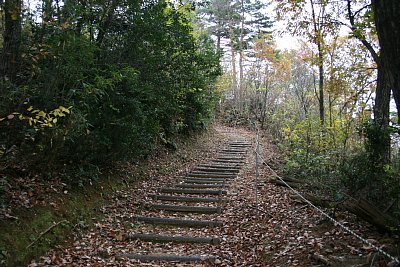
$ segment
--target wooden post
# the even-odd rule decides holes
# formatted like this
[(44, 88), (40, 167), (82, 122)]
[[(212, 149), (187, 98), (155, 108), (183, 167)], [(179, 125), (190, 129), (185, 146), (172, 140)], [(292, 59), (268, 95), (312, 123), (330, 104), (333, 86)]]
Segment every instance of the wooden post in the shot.
[(259, 171), (259, 131), (257, 125), (256, 126), (257, 133), (256, 142), (256, 171), (255, 188), (255, 199), (256, 205), (258, 208), (258, 189)]

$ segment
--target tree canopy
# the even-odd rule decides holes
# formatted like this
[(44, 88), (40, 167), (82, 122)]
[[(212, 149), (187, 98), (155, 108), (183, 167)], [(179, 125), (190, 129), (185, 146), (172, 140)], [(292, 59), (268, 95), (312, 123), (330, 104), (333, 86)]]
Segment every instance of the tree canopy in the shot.
[(205, 127), (212, 114), (218, 94), (212, 86), (221, 72), (218, 53), (210, 36), (196, 24), (195, 16), (192, 3), (180, 4), (161, 0), (143, 2), (115, 0), (105, 1), (66, 1), (62, 4), (57, 1), (43, 0), (38, 3), (38, 9), (24, 6), (21, 1), (7, 0), (1, 4), (2, 32), (0, 44), (1, 65), (0, 96), (0, 137), (1, 160), (6, 169), (15, 167), (16, 162), (32, 170), (47, 170), (64, 169), (81, 177), (120, 159), (132, 159), (145, 156), (158, 144), (171, 145), (173, 136)]

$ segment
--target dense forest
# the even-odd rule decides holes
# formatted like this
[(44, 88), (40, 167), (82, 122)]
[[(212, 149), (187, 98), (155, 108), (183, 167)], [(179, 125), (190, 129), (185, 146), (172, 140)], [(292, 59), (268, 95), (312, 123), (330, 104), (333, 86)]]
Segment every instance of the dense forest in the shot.
[[(47, 0), (28, 2), (20, 0), (0, 0), (0, 206), (3, 210), (9, 204), (6, 195), (10, 184), (23, 183), (24, 178), (14, 181), (15, 177), (36, 177), (43, 182), (59, 179), (72, 188), (82, 188), (99, 180), (103, 172), (111, 169), (118, 163), (144, 159), (162, 147), (172, 150), (176, 149), (176, 140), (205, 129), (215, 117), (227, 125), (254, 129), (271, 139), (282, 155), (279, 159), (282, 175), (300, 180), (312, 189), (314, 202), (334, 209), (341, 205), (372, 223), (384, 232), (400, 232), (400, 147), (399, 124), (400, 102), (400, 0), (289, 0), (285, 1), (235, 0), (179, 1), (158, 0), (142, 1), (110, 0)], [(296, 37), (297, 47), (289, 50), (280, 48), (275, 39), (283, 33)]]
[(42, 173), (44, 179), (51, 179), (54, 172), (63, 174), (69, 182), (77, 183), (86, 182), (115, 161), (140, 158), (149, 154), (158, 143), (174, 147), (172, 138), (179, 134), (187, 134), (194, 130), (204, 128), (211, 116), (218, 93), (212, 86), (220, 71), (219, 56), (209, 35), (196, 25), (193, 5), (189, 3), (180, 5), (164, 1), (64, 1), (40, 1), (37, 7), (28, 6), (26, 2), (10, 0), (1, 5), (1, 81), (0, 102), (1, 126), (1, 162), (3, 174), (23, 171)]

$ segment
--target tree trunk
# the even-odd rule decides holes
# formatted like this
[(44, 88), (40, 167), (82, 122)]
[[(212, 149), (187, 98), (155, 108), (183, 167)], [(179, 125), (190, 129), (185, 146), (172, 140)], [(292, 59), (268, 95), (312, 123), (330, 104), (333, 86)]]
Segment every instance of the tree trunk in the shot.
[(324, 124), (325, 119), (324, 115), (325, 111), (324, 110), (324, 74), (323, 59), (323, 55), (322, 51), (321, 44), (318, 44), (318, 61), (319, 67), (318, 65), (319, 73), (319, 109), (320, 121), (323, 126)]
[(42, 3), (42, 26), (45, 27), (48, 22), (53, 18), (53, 11), (52, 4), (52, 0), (43, 0)]
[(244, 14), (244, 2), (245, 1), (241, 0), (241, 7), (242, 11), (241, 18), (240, 39), (239, 46), (239, 88), (238, 86), (239, 94), (240, 98), (242, 98), (241, 96), (243, 92), (243, 82), (244, 78), (243, 61), (244, 55), (243, 51), (244, 47), (243, 43), (244, 41)]
[(21, 32), (21, 10), (22, 0), (6, 0), (4, 4), (5, 14), (5, 24), (4, 37), (3, 52), (0, 59), (0, 71), (1, 79), (5, 79), (7, 77), (10, 81), (15, 81), (17, 72), (20, 64), (20, 54)]
[(232, 18), (230, 18), (229, 23), (230, 42), (231, 55), (232, 73), (232, 84), (234, 93), (234, 97), (236, 101), (238, 98), (237, 75), (236, 77), (236, 60), (235, 55), (234, 38), (234, 34), (233, 23)]
[(232, 72), (232, 81), (231, 79), (233, 93), (234, 95), (234, 101), (236, 102), (238, 99), (238, 90), (237, 83), (236, 68), (235, 47), (235, 39), (234, 28), (233, 13), (231, 4), (231, 0), (228, 0), (227, 4), (228, 6), (228, 15), (229, 19), (228, 23), (229, 31), (230, 45)]
[(268, 89), (266, 89), (264, 93), (263, 99), (262, 102), (262, 111), (260, 121), (261, 119), (261, 129), (264, 129), (266, 117), (267, 106), (268, 94)]
[(329, 126), (332, 127), (333, 125), (333, 102), (331, 94), (328, 94), (329, 112)]
[(269, 75), (268, 64), (265, 69), (264, 82), (265, 91), (264, 94), (262, 102), (261, 119), (261, 129), (264, 129), (266, 117), (267, 107), (268, 94), (269, 86)]
[(231, 52), (231, 56), (232, 74), (232, 83), (234, 94), (234, 98), (237, 99), (238, 99), (238, 89), (237, 84), (236, 69), (235, 54), (233, 41), (231, 38), (231, 48), (230, 46)]
[[(386, 78), (388, 77), (385, 73), (385, 67), (386, 67), (384, 63), (380, 63), (378, 70), (378, 77), (377, 81), (375, 102), (374, 109), (374, 120), (375, 126), (379, 128), (382, 133), (377, 137), (380, 137), (375, 140), (374, 138), (370, 139), (372, 152), (374, 156), (376, 161), (382, 164), (382, 165), (388, 162), (390, 158), (390, 136), (388, 133), (389, 120), (390, 100), (390, 90), (389, 83)], [(382, 50), (381, 55), (383, 55)]]
[(221, 47), (221, 34), (218, 30), (217, 35), (217, 51), (219, 54)]
[(117, 6), (118, 2), (118, 0), (111, 0), (110, 5), (107, 7), (104, 8), (106, 9), (99, 27), (99, 32), (96, 40), (97, 44), (101, 47), (105, 36), (107, 31), (111, 24), (114, 17), (114, 12)]
[[(382, 166), (389, 160), (390, 154), (390, 136), (387, 132), (387, 128), (389, 124), (390, 98), (390, 93), (391, 89), (390, 82), (390, 75), (387, 74), (395, 64), (390, 62), (399, 62), (400, 59), (394, 56), (399, 54), (399, 36), (393, 36), (398, 34), (398, 28), (396, 32), (396, 26), (397, 17), (393, 17), (393, 12), (400, 12), (399, 6), (400, 2), (397, 0), (385, 0), (386, 5), (380, 0), (372, 0), (372, 2), (375, 14), (374, 16), (381, 48), (379, 55), (374, 49), (372, 45), (364, 38), (357, 35), (357, 37), (370, 53), (377, 66), (378, 72), (374, 110), (374, 122), (376, 127), (380, 128), (383, 134), (376, 136), (376, 138), (370, 139), (372, 152), (375, 158), (375, 162), (379, 162)], [(352, 10), (351, 1), (347, 0), (347, 11), (352, 31), (358, 31), (355, 22), (355, 16)], [(385, 44), (395, 50), (387, 52), (387, 48), (383, 44), (388, 41), (389, 39), (389, 44)], [(392, 47), (390, 43), (390, 38), (393, 38), (393, 42), (396, 42), (397, 37), (397, 44)], [(392, 89), (395, 99), (400, 97), (395, 95), (397, 91)], [(391, 8), (394, 8), (397, 3), (397, 11), (391, 11)], [(385, 25), (390, 28), (385, 29)], [(390, 10), (383, 10), (386, 8)], [(391, 15), (387, 14), (386, 12), (390, 13)], [(398, 74), (399, 68), (398, 67), (397, 72)]]
[(315, 12), (314, 8), (314, 4), (313, 0), (310, 0), (313, 21), (314, 33), (315, 41), (314, 41), (317, 46), (318, 50), (318, 56), (317, 60), (319, 75), (319, 81), (318, 85), (319, 95), (319, 109), (320, 121), (323, 126), (324, 124), (324, 112), (325, 114), (324, 107), (324, 69), (323, 62), (324, 64), (323, 51), (323, 36), (321, 31), (321, 27), (318, 23)]
[(396, 104), (399, 119), (400, 109), (400, 26), (398, 22), (400, 15), (400, 0), (372, 0), (372, 4), (374, 13), (374, 19), (381, 49), (380, 59), (383, 66), (387, 81), (390, 85)]

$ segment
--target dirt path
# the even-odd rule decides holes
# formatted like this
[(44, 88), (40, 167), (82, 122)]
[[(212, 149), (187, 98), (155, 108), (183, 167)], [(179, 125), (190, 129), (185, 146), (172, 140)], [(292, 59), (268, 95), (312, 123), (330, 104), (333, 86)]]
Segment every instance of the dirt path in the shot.
[[(193, 184), (202, 184), (199, 177), (192, 176), (197, 173), (194, 168), (177, 170), (174, 176), (150, 178), (114, 195), (112, 203), (102, 209), (106, 217), (84, 234), (75, 236), (74, 241), (68, 245), (63, 245), (51, 251), (38, 262), (34, 262), (29, 266), (325, 266), (329, 264), (336, 266), (363, 266), (367, 261), (367, 255), (374, 255), (371, 249), (361, 245), (358, 241), (327, 222), (317, 212), (302, 204), (297, 204), (290, 199), (290, 190), (267, 183), (268, 174), (265, 169), (261, 169), (261, 178), (256, 202), (255, 174), (254, 133), (241, 129), (235, 129), (217, 126), (218, 141), (208, 148), (214, 151), (204, 153), (203, 159), (196, 165), (210, 175), (210, 168), (216, 168), (211, 159), (221, 157), (224, 148), (239, 140), (253, 144), (244, 158), (245, 162), (240, 168), (239, 174), (229, 181), (229, 187), (217, 189), (227, 191), (227, 195), (185, 195), (173, 193), (169, 196), (183, 197), (195, 197), (211, 199), (221, 196), (225, 201), (218, 204), (223, 212), (187, 213), (165, 211), (166, 207), (147, 209), (150, 203), (163, 205), (168, 203), (153, 200), (153, 195), (160, 194), (159, 189), (175, 187), (184, 180), (184, 185)], [(189, 220), (221, 222), (215, 227), (186, 227), (143, 223), (137, 217), (170, 218)], [(194, 242), (184, 243), (173, 242), (155, 243), (139, 239), (152, 234), (153, 238), (180, 236), (197, 238)], [(142, 263), (134, 255), (170, 255), (199, 257), (201, 258), (183, 258), (176, 261), (159, 261), (149, 262), (145, 259)], [(365, 234), (366, 225), (361, 225), (347, 214), (340, 220), (357, 232)], [(265, 140), (261, 149), (264, 158), (270, 160), (275, 156), (272, 148)], [(215, 208), (217, 204), (213, 201), (207, 202), (203, 201), (188, 203), (184, 205)], [(367, 238), (373, 240), (377, 238), (373, 231), (367, 231)], [(229, 162), (220, 164), (229, 172)], [(212, 180), (216, 185), (221, 175)], [(230, 154), (231, 160), (238, 156)], [(175, 201), (171, 205), (182, 205)], [(189, 173), (184, 179), (184, 173)]]
[[(231, 252), (238, 248), (232, 245), (232, 241), (230, 237), (236, 235), (235, 220), (232, 215), (244, 207), (235, 207), (233, 199), (240, 197), (243, 184), (234, 180), (229, 183), (230, 187), (226, 189), (227, 193), (221, 206), (223, 213), (200, 212), (200, 214), (171, 212), (165, 210), (165, 203), (160, 203), (151, 198), (161, 190), (165, 190), (191, 184), (176, 184), (181, 180), (184, 173), (188, 173), (186, 178), (192, 179), (191, 183), (196, 182), (196, 187), (198, 183), (194, 172), (190, 173), (188, 169), (180, 169), (171, 177), (158, 177), (146, 180), (131, 188), (116, 193), (111, 204), (103, 209), (105, 219), (97, 223), (95, 228), (91, 229), (81, 236), (76, 236), (74, 242), (68, 246), (64, 245), (51, 251), (38, 262), (33, 262), (30, 266), (44, 266), (48, 265), (67, 266), (108, 266), (145, 265), (136, 259), (131, 260), (126, 259), (138, 252), (142, 255), (174, 255), (178, 256), (201, 255), (201, 261), (194, 264), (205, 265), (211, 265), (218, 264), (231, 266), (237, 256)], [(201, 163), (211, 164), (210, 158), (220, 157), (222, 162), (216, 162), (227, 168), (239, 156), (235, 154), (228, 155), (225, 153), (238, 153), (235, 148), (230, 148), (232, 152), (221, 150), (228, 145), (228, 140), (234, 141), (242, 140), (253, 144), (254, 135), (245, 131), (238, 132), (228, 128), (216, 127), (218, 142), (214, 143), (216, 147), (205, 153)], [(213, 227), (173, 227), (162, 225), (149, 224), (136, 220), (139, 218), (177, 218), (185, 220), (210, 221), (222, 222), (223, 226)], [(137, 239), (138, 235), (142, 237), (152, 235), (158, 238), (172, 236), (198, 238), (193, 241), (207, 241), (210, 236), (212, 244), (172, 243), (155, 243)], [(243, 169), (238, 176), (237, 181), (243, 180), (247, 172), (251, 170), (250, 161), (245, 159), (247, 163), (242, 165)], [(183, 206), (201, 207), (213, 209), (215, 203), (192, 203)], [(216, 196), (203, 193), (199, 198), (211, 199)], [(183, 207), (174, 201), (172, 206), (167, 204), (167, 208)], [(185, 194), (185, 198), (192, 198), (198, 196)], [(166, 262), (161, 262), (158, 266), (169, 266)], [(153, 203), (152, 209), (147, 209), (149, 203)], [(168, 263), (175, 267), (178, 261)], [(177, 196), (176, 192), (168, 196)], [(185, 266), (184, 260), (179, 266)], [(148, 265), (157, 266), (154, 262)], [(181, 188), (185, 190), (193, 190), (189, 188)], [(128, 240), (135, 236), (136, 240)], [(192, 267), (194, 262), (187, 265)], [(161, 205), (161, 210), (156, 209)]]

